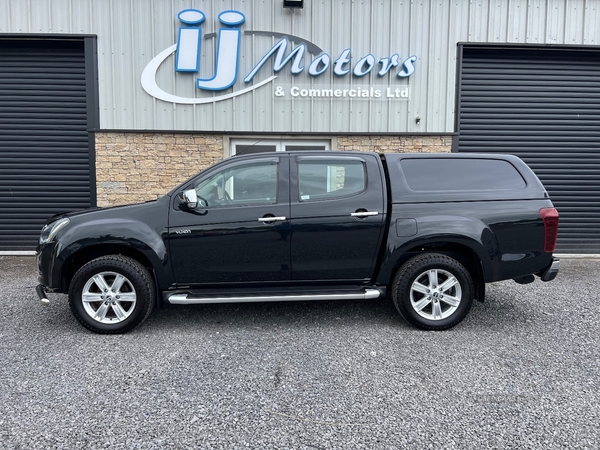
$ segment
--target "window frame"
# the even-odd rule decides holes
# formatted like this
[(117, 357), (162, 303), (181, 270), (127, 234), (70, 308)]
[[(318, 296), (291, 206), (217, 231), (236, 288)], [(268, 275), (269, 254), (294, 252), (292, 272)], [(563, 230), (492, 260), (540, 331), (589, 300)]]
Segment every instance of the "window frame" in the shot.
[[(293, 153), (296, 152), (301, 152), (301, 150), (291, 150), (293, 151), (286, 150), (286, 146), (296, 145), (303, 146), (303, 145), (308, 146), (312, 145), (317, 146), (324, 146), (325, 150), (316, 150), (319, 151), (331, 151), (331, 140), (323, 139), (269, 139), (231, 138), (229, 144), (230, 156), (236, 156), (236, 145), (243, 145), (252, 146), (257, 144), (266, 145), (275, 145), (275, 153), (288, 151)], [(272, 152), (264, 152), (264, 154), (268, 154)], [(309, 147), (307, 150), (311, 150)]]

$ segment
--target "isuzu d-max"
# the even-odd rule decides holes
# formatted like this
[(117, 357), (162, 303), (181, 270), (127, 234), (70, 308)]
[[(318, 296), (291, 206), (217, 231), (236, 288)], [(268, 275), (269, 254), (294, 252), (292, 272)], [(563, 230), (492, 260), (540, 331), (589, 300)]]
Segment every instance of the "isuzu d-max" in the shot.
[(41, 301), (48, 304), (47, 292), (68, 293), (71, 310), (81, 325), (97, 333), (125, 333), (142, 323), (155, 308), (165, 304), (367, 299), (390, 297), (406, 321), (422, 329), (443, 330), (458, 324), (467, 314), (474, 299), (484, 301), (485, 283), (510, 279), (523, 283), (556, 278), (560, 261), (553, 256), (558, 229), (558, 214), (540, 181), (526, 164), (515, 156), (474, 154), (379, 154), (362, 152), (300, 151), (232, 157), (205, 170), (157, 200), (141, 204), (60, 214), (49, 219), (43, 228), (37, 250), (40, 284), (36, 289)]

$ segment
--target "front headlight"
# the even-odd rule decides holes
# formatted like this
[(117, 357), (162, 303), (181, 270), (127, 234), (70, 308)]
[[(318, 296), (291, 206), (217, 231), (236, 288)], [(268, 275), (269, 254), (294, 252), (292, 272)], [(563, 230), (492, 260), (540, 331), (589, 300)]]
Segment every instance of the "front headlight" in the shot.
[(42, 244), (52, 242), (58, 231), (69, 223), (71, 221), (67, 218), (63, 218), (56, 221), (50, 223), (44, 226), (41, 232), (39, 243)]

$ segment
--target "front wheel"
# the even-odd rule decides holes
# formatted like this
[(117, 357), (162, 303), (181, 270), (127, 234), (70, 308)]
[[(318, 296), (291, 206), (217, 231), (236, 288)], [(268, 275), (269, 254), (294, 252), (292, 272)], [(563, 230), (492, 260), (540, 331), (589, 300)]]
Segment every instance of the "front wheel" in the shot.
[(104, 334), (114, 334), (127, 332), (139, 325), (148, 317), (153, 308), (155, 296), (154, 284), (150, 275), (143, 265), (130, 258), (118, 255), (110, 255), (95, 259), (83, 266), (75, 275), (72, 280), (69, 291), (69, 301), (72, 312), (78, 321), (85, 327), (94, 332)]
[(473, 301), (474, 289), (472, 278), (463, 265), (456, 260), (446, 255), (434, 253), (427, 253), (412, 258), (401, 267), (395, 277), (392, 289), (392, 297), (397, 310), (410, 323), (419, 328), (429, 330), (444, 330), (454, 326), (464, 319), (470, 310)]

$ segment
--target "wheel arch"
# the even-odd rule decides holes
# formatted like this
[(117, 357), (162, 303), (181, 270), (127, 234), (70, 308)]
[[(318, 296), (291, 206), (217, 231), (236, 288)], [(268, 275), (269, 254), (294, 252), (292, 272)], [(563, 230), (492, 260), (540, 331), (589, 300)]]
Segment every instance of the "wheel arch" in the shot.
[(483, 301), (485, 296), (485, 269), (481, 255), (471, 246), (463, 242), (458, 242), (451, 240), (445, 240), (439, 241), (425, 241), (394, 251), (384, 264), (378, 278), (378, 284), (384, 284), (390, 287), (397, 272), (405, 263), (416, 256), (426, 253), (439, 253), (450, 257), (458, 261), (468, 270), (472, 277), (475, 289), (475, 298), (480, 301)]
[(89, 262), (102, 256), (115, 255), (119, 255), (126, 256), (139, 262), (147, 269), (155, 284), (157, 300), (159, 303), (161, 296), (159, 295), (160, 289), (159, 287), (161, 279), (166, 275), (157, 270), (150, 257), (142, 251), (130, 244), (110, 242), (112, 243), (102, 243), (79, 248), (68, 256), (62, 265), (61, 276), (61, 287), (65, 292), (69, 290), (69, 287), (74, 276), (81, 267)]

